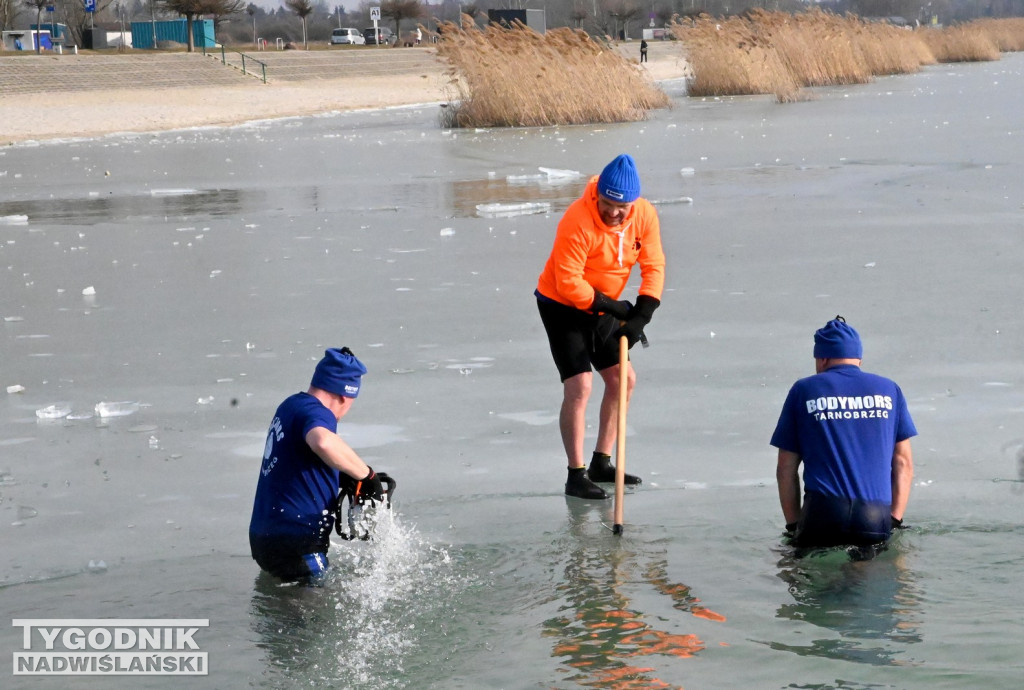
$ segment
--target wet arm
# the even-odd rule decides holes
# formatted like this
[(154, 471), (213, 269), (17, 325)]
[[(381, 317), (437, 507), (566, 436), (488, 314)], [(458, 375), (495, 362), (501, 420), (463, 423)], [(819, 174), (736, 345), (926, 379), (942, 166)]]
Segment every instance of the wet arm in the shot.
[(778, 487), (780, 502), (786, 524), (798, 523), (801, 508), (800, 497), (800, 480), (798, 471), (801, 460), (800, 456), (796, 453), (779, 448), (776, 476)]
[(891, 513), (893, 517), (902, 520), (908, 503), (913, 476), (913, 464), (911, 444), (909, 438), (896, 443), (892, 459), (892, 504)]

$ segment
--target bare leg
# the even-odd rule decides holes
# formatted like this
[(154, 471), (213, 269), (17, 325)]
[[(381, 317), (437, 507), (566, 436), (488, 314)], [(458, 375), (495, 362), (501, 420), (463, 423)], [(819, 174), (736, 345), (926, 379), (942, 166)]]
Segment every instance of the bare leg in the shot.
[(587, 404), (592, 388), (593, 375), (590, 371), (568, 378), (564, 383), (564, 395), (559, 417), (559, 423), (569, 467), (565, 489), (566, 495), (589, 500), (603, 500), (608, 498), (608, 494), (589, 479), (584, 462), (584, 439), (586, 427), (585, 418)]
[[(598, 436), (595, 451), (612, 456), (616, 442), (617, 434), (619, 376), (619, 367), (616, 365), (602, 370), (598, 372), (603, 380), (605, 386), (600, 408)], [(631, 397), (636, 381), (635, 372), (631, 363), (628, 363), (627, 402)]]
[(568, 462), (569, 468), (579, 468), (584, 467), (584, 439), (586, 426), (585, 417), (587, 403), (592, 389), (592, 373), (586, 372), (569, 378), (563, 384), (563, 400), (559, 417), (559, 426)]
[[(595, 451), (588, 469), (588, 475), (591, 480), (597, 482), (613, 482), (615, 475), (615, 467), (611, 462), (611, 456), (616, 445), (618, 430), (619, 396), (619, 367), (615, 365), (599, 372), (605, 384), (605, 388), (601, 403), (598, 437)], [(627, 364), (627, 406), (635, 386), (636, 378), (632, 365)], [(626, 473), (625, 485), (638, 485), (643, 482), (639, 476)]]

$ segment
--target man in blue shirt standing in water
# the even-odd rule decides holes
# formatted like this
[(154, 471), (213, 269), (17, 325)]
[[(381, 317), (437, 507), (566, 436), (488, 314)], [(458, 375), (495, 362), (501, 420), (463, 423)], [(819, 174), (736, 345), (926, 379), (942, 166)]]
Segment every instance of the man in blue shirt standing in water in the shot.
[[(861, 371), (862, 344), (858, 333), (839, 315), (814, 334), (815, 375), (796, 382), (790, 389), (770, 444), (778, 449), (777, 479), (781, 508), (795, 547), (822, 547), (843, 545), (870, 546), (886, 543), (894, 528), (901, 528), (914, 474), (910, 438), (917, 434), (901, 389), (891, 379)], [(803, 462), (805, 490), (801, 507), (799, 464)]]
[(328, 349), (317, 365), (308, 390), (290, 396), (278, 407), (268, 432), (254, 503), (249, 534), (252, 555), (262, 569), (284, 580), (314, 583), (322, 577), (328, 566), (327, 553), (339, 498), (339, 482), (342, 472), (354, 486), (353, 502), (383, 501), (383, 486), (376, 474), (337, 433), (338, 422), (350, 409), (360, 390), (361, 377), (368, 371), (348, 348)]

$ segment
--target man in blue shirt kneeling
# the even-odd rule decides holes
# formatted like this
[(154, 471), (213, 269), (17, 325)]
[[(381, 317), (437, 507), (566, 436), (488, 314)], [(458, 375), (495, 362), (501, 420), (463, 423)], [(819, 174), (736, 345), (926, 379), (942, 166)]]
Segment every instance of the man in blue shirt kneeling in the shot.
[(278, 407), (268, 432), (249, 530), (249, 537), (252, 556), (262, 569), (285, 581), (315, 583), (323, 577), (328, 566), (327, 554), (339, 499), (339, 479), (352, 487), (352, 502), (384, 501), (383, 487), (380, 478), (337, 433), (338, 422), (350, 409), (360, 390), (361, 378), (368, 371), (348, 348), (328, 349), (317, 365), (308, 390), (290, 396)]
[[(901, 527), (914, 473), (910, 438), (917, 434), (903, 394), (896, 382), (861, 370), (862, 346), (859, 334), (839, 315), (814, 334), (815, 375), (797, 381), (790, 389), (770, 444), (778, 449), (777, 480), (780, 502), (792, 544), (799, 547), (872, 546), (887, 543), (893, 529)], [(802, 506), (799, 467), (802, 462), (804, 485)]]

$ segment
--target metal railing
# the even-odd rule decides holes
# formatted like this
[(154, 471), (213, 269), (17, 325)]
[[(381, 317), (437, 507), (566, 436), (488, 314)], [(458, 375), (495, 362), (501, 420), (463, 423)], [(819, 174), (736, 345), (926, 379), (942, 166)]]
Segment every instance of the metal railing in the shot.
[[(239, 67), (243, 75), (247, 75), (252, 72), (251, 63), (256, 63), (259, 67), (261, 74), (260, 78), (264, 84), (268, 83), (266, 74), (267, 66), (264, 62), (240, 52), (233, 50), (228, 51), (223, 44), (219, 44), (220, 58), (223, 65), (228, 66)], [(203, 44), (202, 49), (204, 55), (216, 58), (217, 57), (207, 51), (207, 47)], [(233, 54), (229, 62), (229, 53)], [(236, 60), (241, 64), (235, 65)]]

